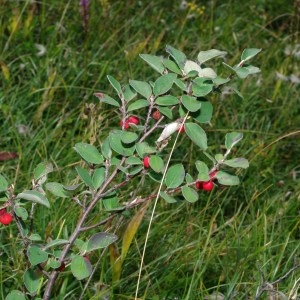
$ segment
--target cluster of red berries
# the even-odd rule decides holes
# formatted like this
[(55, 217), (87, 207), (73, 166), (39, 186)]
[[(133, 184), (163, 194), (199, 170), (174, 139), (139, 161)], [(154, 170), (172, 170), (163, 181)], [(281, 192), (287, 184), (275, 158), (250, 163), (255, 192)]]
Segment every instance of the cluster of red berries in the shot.
[[(139, 118), (135, 116), (131, 116), (127, 118), (124, 123), (124, 129), (127, 130), (130, 126), (130, 124), (133, 124), (138, 125), (139, 123)], [(120, 126), (123, 127), (123, 120), (120, 121)]]
[(196, 181), (195, 187), (199, 190), (211, 191), (214, 187), (214, 183), (213, 182), (217, 173), (217, 171), (213, 171), (213, 172), (209, 174), (210, 180), (205, 182), (203, 181)]
[(6, 208), (2, 208), (4, 209), (0, 209), (0, 223), (4, 225), (7, 225), (11, 223), (13, 219), (13, 216), (9, 213), (7, 212)]

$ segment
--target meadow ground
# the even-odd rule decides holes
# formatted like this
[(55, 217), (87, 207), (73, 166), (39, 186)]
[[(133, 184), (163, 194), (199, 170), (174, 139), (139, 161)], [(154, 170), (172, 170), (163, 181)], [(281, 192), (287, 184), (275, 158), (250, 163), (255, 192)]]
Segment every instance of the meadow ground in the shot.
[[(263, 48), (254, 63), (261, 68), (262, 73), (237, 84), (243, 95), (244, 101), (233, 94), (215, 95), (211, 100), (214, 106), (214, 115), (211, 124), (207, 126), (209, 143), (212, 149), (223, 143), (225, 133), (234, 130), (243, 132), (244, 136), (237, 153), (249, 159), (251, 167), (240, 172), (241, 185), (227, 189), (215, 189), (211, 194), (203, 193), (197, 203), (166, 204), (163, 200), (159, 201), (149, 238), (139, 296), (144, 299), (217, 299), (209, 295), (220, 293), (227, 299), (264, 299), (276, 295), (282, 299), (299, 299), (300, 271), (299, 267), (300, 147), (299, 61), (300, 57), (300, 4), (298, 0), (250, 1), (246, 4), (238, 0), (185, 2), (177, 1), (112, 1), (106, 0), (90, 1), (88, 25), (83, 23), (79, 1), (17, 1), (1, 0), (0, 5), (0, 79), (0, 150), (18, 153), (20, 159), (1, 162), (0, 171), (19, 190), (30, 187), (33, 170), (40, 161), (51, 161), (55, 166), (55, 172), (51, 174), (51, 180), (66, 183), (74, 176), (73, 166), (79, 161), (72, 147), (81, 141), (99, 144), (110, 128), (118, 126), (119, 121), (111, 107), (99, 104), (93, 93), (100, 92), (114, 94), (105, 75), (109, 74), (126, 84), (129, 79), (152, 80), (155, 72), (139, 58), (139, 53), (162, 54), (167, 44), (182, 50), (190, 57), (196, 57), (199, 51), (214, 48), (227, 51), (227, 62), (232, 65), (239, 57), (244, 48)], [(55, 291), (55, 299), (78, 299), (82, 293), (84, 299), (125, 299), (133, 299), (145, 236), (151, 211), (150, 205), (124, 263), (120, 280), (113, 283), (108, 252), (95, 252), (90, 258), (97, 269), (90, 281), (76, 282), (68, 268), (58, 279)], [(25, 268), (25, 262), (15, 226), (0, 227), (1, 260), (0, 265), (0, 298), (4, 299), (11, 289), (22, 289), (22, 275)], [(44, 238), (67, 237), (73, 228), (76, 211), (67, 200), (59, 200), (49, 197), (52, 202), (50, 211), (41, 207), (34, 224)], [(173, 160), (189, 164), (202, 157), (183, 137), (179, 142), (180, 150), (174, 154)], [(123, 217), (115, 227), (120, 236), (132, 216), (140, 212), (137, 207)], [(145, 182), (140, 192), (147, 194), (157, 187)], [(273, 291), (261, 293), (267, 282), (273, 283)], [(137, 188), (138, 182), (133, 182), (128, 188), (128, 195)]]

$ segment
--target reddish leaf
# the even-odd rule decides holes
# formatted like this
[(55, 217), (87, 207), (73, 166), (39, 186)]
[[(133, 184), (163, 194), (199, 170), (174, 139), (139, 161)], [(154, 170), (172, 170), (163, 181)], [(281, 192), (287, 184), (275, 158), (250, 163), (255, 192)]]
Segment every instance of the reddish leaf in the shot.
[(18, 158), (18, 154), (13, 152), (1, 152), (0, 155), (0, 161), (4, 161), (12, 159)]

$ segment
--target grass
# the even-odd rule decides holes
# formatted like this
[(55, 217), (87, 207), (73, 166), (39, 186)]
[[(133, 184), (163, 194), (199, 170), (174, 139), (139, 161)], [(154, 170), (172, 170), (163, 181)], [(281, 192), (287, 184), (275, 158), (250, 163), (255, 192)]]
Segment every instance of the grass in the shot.
[[(180, 2), (153, 1), (149, 3), (138, 1), (107, 1), (91, 1), (89, 32), (85, 34), (81, 24), (80, 9), (76, 1), (61, 2), (57, 1), (4, 1), (0, 1), (0, 52), (1, 73), (0, 106), (1, 151), (13, 151), (19, 154), (19, 160), (1, 162), (0, 172), (13, 182), (17, 191), (30, 187), (33, 170), (40, 161), (47, 160), (55, 164), (55, 171), (49, 179), (67, 184), (74, 176), (73, 165), (79, 162), (72, 148), (75, 143), (81, 141), (99, 144), (110, 128), (119, 124), (115, 114), (109, 107), (99, 105), (92, 93), (97, 92), (113, 93), (106, 78), (109, 73), (125, 84), (129, 79), (144, 80), (154, 78), (154, 72), (138, 57), (139, 53), (163, 54), (166, 43), (183, 50), (191, 57), (195, 57), (199, 51), (214, 48), (228, 51), (229, 64), (236, 61), (244, 47), (263, 48), (255, 64), (261, 67), (263, 73), (239, 84), (245, 100), (229, 95), (221, 101), (219, 95), (211, 98), (215, 111), (211, 126), (206, 126), (212, 152), (220, 151), (218, 145), (223, 143), (225, 133), (232, 130), (243, 131), (245, 138), (236, 152), (250, 160), (250, 168), (240, 173), (242, 181), (240, 186), (201, 195), (201, 199), (195, 204), (169, 204), (159, 201), (148, 242), (139, 295), (144, 299), (204, 299), (214, 292), (222, 293), (226, 299), (253, 299), (262, 283), (262, 272), (268, 282), (274, 282), (299, 263), (299, 161), (299, 93), (297, 85), (277, 78), (275, 72), (299, 75), (299, 59), (284, 53), (286, 46), (299, 44), (299, 19), (292, 1), (250, 1), (246, 7), (241, 2), (232, 0), (221, 4), (214, 0), (205, 5), (204, 13), (200, 15), (194, 11), (180, 10)], [(99, 264), (85, 291), (85, 280), (78, 284), (68, 269), (57, 281), (54, 299), (76, 299), (84, 291), (84, 299), (104, 299), (107, 293), (114, 299), (133, 299), (142, 249), (151, 212), (150, 208), (141, 225), (124, 263), (120, 281), (113, 284), (108, 252), (92, 254), (92, 264)], [(0, 297), (4, 299), (11, 289), (22, 289), (22, 275), (26, 265), (15, 226), (0, 227), (1, 264), (0, 269)], [(47, 239), (58, 237), (68, 238), (79, 212), (66, 201), (52, 198), (51, 210), (40, 208), (34, 223), (40, 235)], [(297, 299), (300, 273), (299, 268), (273, 287), (293, 299)], [(179, 142), (182, 148), (174, 154), (173, 161), (182, 161), (188, 165), (201, 158), (201, 154), (183, 138)], [(129, 212), (119, 224), (112, 224), (121, 238), (131, 217), (139, 213), (138, 208)], [(36, 43), (46, 47), (45, 55), (37, 57)], [(124, 194), (134, 192), (140, 183), (135, 180)], [(146, 182), (140, 193), (146, 194), (154, 189)], [(100, 208), (90, 219), (95, 221), (100, 213)], [(26, 134), (20, 133), (20, 128), (25, 128)], [(187, 17), (194, 12), (194, 18)], [(259, 299), (266, 299), (266, 293)]]

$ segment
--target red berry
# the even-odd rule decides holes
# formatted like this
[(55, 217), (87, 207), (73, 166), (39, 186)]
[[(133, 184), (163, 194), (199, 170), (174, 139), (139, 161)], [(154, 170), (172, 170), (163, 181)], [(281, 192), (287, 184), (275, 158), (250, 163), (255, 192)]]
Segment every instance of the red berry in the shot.
[(144, 157), (143, 162), (144, 168), (149, 168), (150, 166), (150, 158), (151, 157), (148, 156)]
[(0, 210), (0, 216), (7, 212), (7, 209), (5, 208), (1, 209)]
[(65, 264), (63, 261), (60, 266), (60, 268), (59, 266), (56, 270), (60, 272), (64, 271), (65, 269)]
[[(129, 123), (126, 119), (124, 126), (124, 128), (126, 131), (129, 127)], [(121, 119), (120, 124), (120, 125), (123, 129), (123, 122)]]
[(211, 179), (214, 179), (216, 175), (218, 172), (217, 170), (214, 171), (209, 174), (209, 175)]
[(208, 182), (203, 182), (203, 189), (206, 191), (211, 191), (213, 189), (214, 185), (212, 181), (206, 181)]
[(180, 133), (184, 133), (185, 131), (184, 124), (181, 124), (178, 130), (179, 132)]
[(1, 215), (0, 216), (0, 223), (4, 224), (2, 225), (7, 225), (11, 223), (13, 219), (13, 216), (9, 213), (6, 212)]
[(195, 188), (199, 190), (203, 189), (203, 182), (201, 181), (196, 181), (195, 187), (197, 187)]
[(155, 110), (152, 115), (152, 118), (156, 120), (159, 120), (161, 117), (161, 113), (159, 112), (161, 111)]
[(136, 125), (140, 124), (139, 123), (139, 118), (135, 116), (130, 116), (130, 118), (129, 116), (127, 120), (126, 120), (129, 124), (132, 123)]

